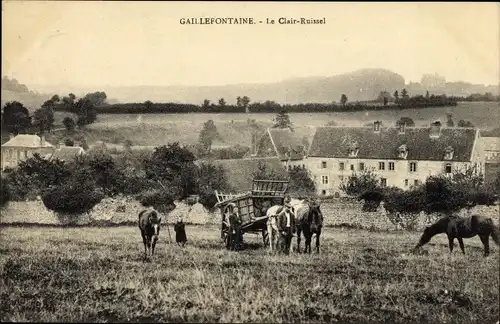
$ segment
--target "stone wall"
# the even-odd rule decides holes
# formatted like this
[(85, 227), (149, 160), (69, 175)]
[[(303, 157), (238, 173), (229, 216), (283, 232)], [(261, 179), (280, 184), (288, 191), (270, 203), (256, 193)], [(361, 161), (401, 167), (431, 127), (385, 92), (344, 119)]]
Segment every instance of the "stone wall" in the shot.
[[(7, 224), (19, 223), (30, 224), (57, 225), (119, 225), (136, 224), (138, 213), (145, 208), (136, 199), (119, 197), (121, 198), (105, 198), (89, 212), (78, 216), (64, 215), (56, 213), (47, 209), (41, 200), (24, 202), (11, 202), (1, 210), (0, 223)], [(323, 201), (320, 208), (325, 216), (325, 226), (345, 226), (376, 230), (398, 230), (402, 228), (392, 223), (382, 206), (375, 212), (362, 212), (362, 202), (345, 200)], [(186, 223), (195, 224), (214, 224), (219, 225), (221, 221), (220, 211), (209, 212), (199, 203), (189, 206), (185, 203), (175, 202), (176, 208), (165, 217), (164, 222), (172, 223), (176, 221), (177, 217), (181, 216)], [(459, 215), (464, 216), (476, 214), (492, 217), (498, 226), (500, 216), (499, 205), (493, 206), (478, 206), (468, 210), (462, 210)], [(426, 215), (422, 212), (417, 219), (415, 230), (419, 230), (436, 220), (439, 215)]]

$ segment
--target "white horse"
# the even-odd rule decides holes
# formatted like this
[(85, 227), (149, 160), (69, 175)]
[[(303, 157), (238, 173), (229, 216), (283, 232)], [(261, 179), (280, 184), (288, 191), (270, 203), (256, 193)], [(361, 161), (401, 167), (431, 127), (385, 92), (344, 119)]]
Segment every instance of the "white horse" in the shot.
[[(267, 230), (269, 237), (269, 244), (270, 252), (277, 249), (278, 241), (280, 237), (280, 232), (287, 229), (294, 230), (295, 224), (294, 218), (295, 214), (294, 215), (293, 207), (289, 211), (285, 213), (286, 217), (286, 220), (284, 224), (277, 219), (278, 214), (282, 211), (285, 207), (281, 205), (274, 205), (268, 209), (266, 213), (267, 219)], [(292, 245), (290, 241), (289, 253), (292, 251)]]

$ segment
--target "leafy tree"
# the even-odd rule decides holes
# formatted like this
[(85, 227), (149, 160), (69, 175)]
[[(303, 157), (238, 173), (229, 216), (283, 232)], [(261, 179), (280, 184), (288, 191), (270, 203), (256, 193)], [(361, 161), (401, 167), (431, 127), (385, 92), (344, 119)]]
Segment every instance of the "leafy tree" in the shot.
[(7, 183), (8, 182), (7, 178), (6, 178), (2, 176), (0, 180), (1, 181), (0, 186), (1, 184), (0, 191), (0, 207), (3, 207), (9, 202), (11, 198), (10, 189)]
[(33, 126), (37, 128), (41, 134), (51, 130), (53, 128), (54, 120), (54, 112), (55, 102), (51, 99), (43, 104), (40, 109), (35, 111), (33, 117)]
[(95, 188), (93, 182), (90, 180), (80, 179), (77, 181), (74, 177), (64, 183), (50, 188), (42, 195), (42, 201), (47, 208), (53, 211), (71, 214), (78, 214), (90, 211), (92, 208), (104, 198), (104, 194)]
[(202, 107), (205, 111), (206, 110), (210, 108), (210, 100), (206, 99), (203, 102)]
[(241, 107), (246, 109), (244, 110), (248, 112), (248, 107), (250, 103), (250, 98), (246, 96), (240, 97), (238, 95), (237, 100), (237, 107)]
[(459, 120), (458, 125), (460, 127), (464, 127), (473, 128), (475, 127), (472, 122), (463, 120)]
[(153, 110), (153, 105), (154, 105), (152, 101), (148, 100), (144, 102), (144, 107), (145, 105), (146, 111), (148, 111), (149, 112)]
[(93, 106), (101, 106), (105, 104), (106, 104), (107, 96), (105, 92), (92, 92), (94, 93), (89, 93), (85, 95), (84, 99), (88, 100)]
[(387, 212), (387, 215), (390, 221), (394, 224), (400, 225), (404, 228), (408, 230), (414, 229), (418, 219), (420, 211), (422, 211), (425, 203), (425, 192), (422, 186), (405, 191), (396, 187), (385, 188), (384, 193), (384, 207)]
[(163, 189), (149, 190), (140, 194), (137, 197), (141, 204), (146, 207), (152, 207), (162, 213), (167, 213), (175, 209), (174, 198), (175, 194), (167, 189)]
[(348, 195), (355, 197), (359, 197), (367, 192), (371, 192), (376, 191), (379, 187), (379, 183), (377, 174), (372, 170), (364, 170), (358, 173), (354, 172), (347, 180), (343, 182), (339, 185), (339, 189)]
[(220, 98), (218, 102), (218, 103), (220, 107), (224, 107), (226, 106), (226, 102), (224, 98)]
[(70, 117), (66, 116), (63, 120), (63, 124), (67, 132), (73, 132), (75, 130), (76, 124), (74, 120)]
[(398, 90), (396, 90), (393, 95), (396, 103), (399, 102), (399, 94)]
[(344, 94), (342, 94), (341, 97), (340, 101), (343, 107), (345, 107), (346, 104), (348, 100), (347, 96)]
[(404, 88), (401, 92), (401, 97), (404, 99), (409, 99), (409, 96), (407, 90)]
[(447, 127), (454, 127), (454, 123), (452, 118), (452, 114), (450, 113), (448, 113), (447, 116)]
[(31, 123), (31, 118), (28, 110), (22, 103), (15, 101), (5, 103), (3, 108), (2, 121), (2, 128), (15, 135), (26, 132), (30, 129)]
[(292, 130), (293, 130), (292, 125), (292, 121), (291, 123), (290, 117), (286, 110), (283, 109), (277, 114), (274, 120), (274, 123), (273, 128), (283, 128), (281, 129), (288, 128)]
[(77, 124), (80, 127), (94, 123), (97, 118), (97, 114), (94, 103), (91, 99), (87, 98), (80, 98), (74, 105), (75, 113), (78, 115)]
[(214, 123), (213, 120), (208, 120), (208, 121), (204, 123), (203, 128), (200, 132), (199, 137), (199, 142), (202, 146), (206, 153), (210, 153), (212, 144), (215, 139), (220, 138), (220, 136)]
[(388, 102), (391, 98), (391, 96), (389, 92), (387, 91), (381, 91), (378, 96), (377, 99), (378, 102), (383, 102), (385, 106)]
[(150, 157), (143, 161), (146, 178), (162, 184), (162, 187), (171, 188), (175, 199), (183, 199), (192, 194), (196, 194), (196, 175), (197, 173), (194, 154), (185, 147), (181, 147), (178, 142), (167, 145), (157, 147)]
[(409, 117), (402, 117), (396, 122), (396, 126), (398, 126), (402, 124), (406, 124), (406, 126), (413, 127), (415, 124), (413, 120)]
[(208, 163), (201, 163), (198, 169), (198, 177), (197, 175), (198, 189), (199, 201), (205, 208), (210, 209), (214, 207), (217, 202), (217, 198), (215, 194), (215, 190), (224, 191), (231, 191), (225, 172), (222, 166), (216, 166), (212, 164)]
[(316, 187), (314, 182), (307, 169), (303, 169), (299, 167), (295, 166), (289, 171), (289, 178), (290, 180), (288, 188), (288, 192), (292, 193), (295, 195), (305, 197), (309, 196), (314, 195), (316, 191)]

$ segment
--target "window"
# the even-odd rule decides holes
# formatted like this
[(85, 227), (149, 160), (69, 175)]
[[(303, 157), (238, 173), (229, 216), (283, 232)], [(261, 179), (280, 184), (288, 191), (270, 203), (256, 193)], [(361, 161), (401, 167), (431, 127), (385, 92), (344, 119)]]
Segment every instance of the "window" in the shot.
[(326, 161), (322, 161), (322, 168), (327, 168), (327, 162)]
[(342, 175), (340, 175), (339, 178), (340, 181), (343, 181), (344, 180), (344, 176)]
[(362, 171), (363, 171), (365, 167), (364, 163), (359, 163), (359, 170)]
[(380, 181), (382, 187), (386, 187), (387, 185), (387, 179), (385, 178), (381, 178)]
[(446, 163), (445, 166), (445, 173), (450, 174), (448, 173), (452, 173), (452, 167), (451, 163)]
[(399, 158), (406, 159), (408, 154), (408, 146), (407, 148), (406, 144), (404, 144), (400, 146), (398, 150), (398, 154)]
[(305, 165), (303, 163), (302, 165), (302, 169), (305, 169)]
[(354, 165), (351, 164), (350, 166), (350, 170), (354, 171)]
[(379, 170), (385, 170), (385, 162), (379, 162)]
[(409, 164), (410, 172), (416, 172), (417, 170), (417, 166), (416, 162), (410, 162)]
[(344, 170), (345, 166), (344, 162), (340, 162), (339, 167), (340, 170)]
[(409, 183), (408, 179), (405, 179), (404, 182), (405, 187), (407, 187)]
[(328, 176), (322, 176), (321, 180), (322, 178), (322, 184), (328, 184)]
[(389, 162), (389, 165), (388, 166), (390, 171), (394, 171), (395, 170), (395, 166), (394, 162)]
[(326, 195), (326, 190), (322, 190), (322, 195)]
[(419, 185), (419, 180), (414, 180), (414, 185), (417, 186)]

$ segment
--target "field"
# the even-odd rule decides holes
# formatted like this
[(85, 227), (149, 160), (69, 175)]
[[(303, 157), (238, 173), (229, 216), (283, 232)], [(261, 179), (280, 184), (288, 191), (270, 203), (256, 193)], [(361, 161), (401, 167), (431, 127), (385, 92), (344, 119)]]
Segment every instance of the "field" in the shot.
[[(198, 140), (198, 136), (204, 122), (210, 119), (214, 120), (222, 139), (218, 145), (232, 146), (237, 145), (250, 146), (252, 128), (246, 121), (253, 118), (263, 129), (272, 126), (275, 114), (264, 113), (254, 114), (238, 114), (234, 113), (222, 114), (215, 114), (191, 113), (189, 114), (100, 114), (96, 123), (91, 125), (85, 135), (89, 144), (99, 141), (122, 145), (125, 140), (131, 140), (134, 145), (141, 146), (153, 146), (162, 145), (175, 141), (185, 144), (195, 144)], [(418, 126), (428, 126), (432, 120), (439, 119), (445, 123), (447, 111), (452, 111), (455, 124), (461, 119), (470, 121), (477, 127), (484, 129), (496, 128), (500, 122), (500, 105), (496, 102), (463, 102), (452, 108), (434, 108), (361, 112), (317, 113), (291, 113), (290, 118), (295, 127), (312, 126), (322, 126), (332, 121), (338, 125), (353, 126), (360, 126), (380, 119), (384, 125), (394, 125), (396, 120), (403, 116), (411, 117)], [(68, 113), (56, 112), (56, 125), (62, 125), (62, 120)]]
[(138, 229), (134, 227), (102, 228), (2, 228), (0, 311), (0, 321), (16, 321), (167, 322), (344, 322), (357, 323), (364, 322), (407, 323), (411, 322), (450, 323), (495, 323), (499, 318), (499, 249), (493, 245), (491, 257), (483, 258), (479, 238), (465, 240), (467, 256), (462, 255), (457, 248), (451, 256), (444, 236), (435, 237), (425, 249), (429, 254), (407, 255), (408, 251), (418, 239), (419, 233), (382, 233), (326, 227), (320, 255), (271, 255), (261, 246), (259, 236), (246, 235), (247, 249), (240, 252), (228, 252), (220, 247), (218, 227), (189, 226), (187, 230), (189, 245), (184, 249), (168, 243), (168, 232), (163, 228), (156, 256), (147, 263), (142, 257), (143, 248)]

